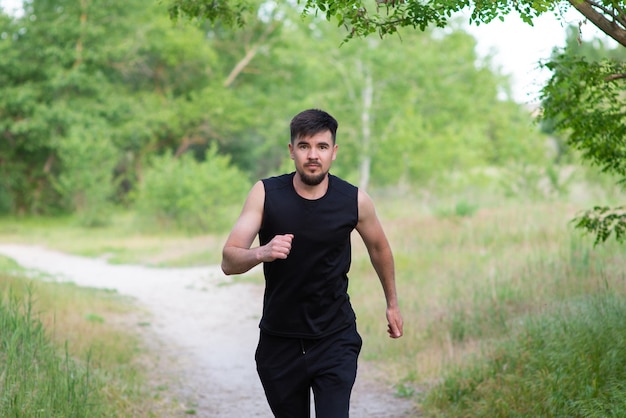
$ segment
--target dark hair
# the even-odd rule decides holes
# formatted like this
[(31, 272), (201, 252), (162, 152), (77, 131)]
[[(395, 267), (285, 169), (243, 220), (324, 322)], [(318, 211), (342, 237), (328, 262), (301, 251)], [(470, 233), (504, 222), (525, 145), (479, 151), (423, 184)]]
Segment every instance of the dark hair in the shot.
[(291, 135), (291, 143), (293, 144), (297, 138), (311, 136), (324, 131), (330, 131), (332, 136), (333, 144), (335, 143), (338, 124), (336, 119), (326, 112), (318, 109), (309, 109), (301, 112), (292, 118), (290, 125)]

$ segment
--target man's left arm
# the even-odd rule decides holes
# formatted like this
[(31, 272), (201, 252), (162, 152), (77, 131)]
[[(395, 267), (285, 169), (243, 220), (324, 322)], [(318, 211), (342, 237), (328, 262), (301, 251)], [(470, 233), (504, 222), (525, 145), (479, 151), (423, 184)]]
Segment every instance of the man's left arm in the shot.
[(373, 202), (369, 196), (364, 192), (359, 189), (358, 196), (359, 219), (356, 229), (362, 238), (367, 249), (373, 266), (382, 284), (387, 306), (386, 313), (388, 324), (388, 332), (391, 338), (400, 338), (403, 334), (403, 320), (400, 311), (395, 282), (395, 272), (394, 261), (392, 251), (381, 224), (376, 213)]

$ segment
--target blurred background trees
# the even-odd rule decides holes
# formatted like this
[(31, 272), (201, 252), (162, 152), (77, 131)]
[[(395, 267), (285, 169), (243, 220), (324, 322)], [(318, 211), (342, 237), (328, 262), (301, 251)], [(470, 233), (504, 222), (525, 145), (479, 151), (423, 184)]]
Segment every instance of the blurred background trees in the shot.
[[(571, 41), (563, 54), (554, 56), (550, 62), (544, 64), (553, 74), (551, 80), (542, 90), (542, 110), (540, 117), (548, 120), (554, 131), (562, 134), (569, 145), (580, 151), (583, 159), (599, 167), (601, 171), (617, 176), (621, 185), (626, 181), (624, 137), (626, 122), (623, 110), (626, 73), (622, 52), (606, 54), (606, 48), (601, 45), (594, 55), (587, 50), (585, 56), (573, 51)], [(543, 14), (551, 13), (561, 20), (568, 10), (576, 10), (580, 15), (579, 25), (589, 22), (622, 47), (626, 47), (626, 2), (610, 0), (593, 1), (589, 0), (523, 0), (519, 1), (499, 0), (487, 2), (435, 0), (424, 3), (418, 0), (395, 1), (379, 0), (374, 1), (352, 0), (308, 0), (302, 1), (302, 15), (321, 15), (346, 29), (346, 39), (361, 37), (365, 38), (375, 33), (384, 38), (396, 34), (403, 28), (426, 30), (432, 27), (447, 28), (460, 11), (470, 12), (470, 23), (478, 25), (501, 19), (514, 12), (525, 22), (532, 25), (534, 19)], [(200, 17), (211, 22), (224, 22), (231, 26), (244, 26), (249, 15), (251, 2), (244, 0), (232, 3), (197, 0), (172, 0), (169, 9), (172, 16)], [(578, 217), (577, 226), (596, 235), (596, 243), (602, 242), (612, 235), (620, 242), (626, 237), (626, 206), (612, 207), (597, 205)]]
[[(167, 7), (157, 2), (84, 0), (26, 1), (21, 15), (0, 14), (0, 213), (18, 215), (76, 214), (84, 225), (106, 224), (112, 209), (134, 210), (145, 225), (190, 229), (205, 232), (217, 231), (229, 224), (249, 187), (258, 178), (293, 169), (285, 146), (289, 139), (288, 122), (295, 113), (315, 106), (330, 111), (340, 122), (338, 137), (340, 153), (333, 172), (365, 188), (428, 194), (496, 187), (499, 193), (517, 194), (524, 188), (546, 196), (563, 186), (557, 175), (567, 153), (575, 154), (558, 130), (560, 119), (551, 113), (541, 129), (535, 124), (533, 110), (513, 101), (509, 80), (476, 53), (476, 41), (453, 19), (443, 28), (427, 26), (380, 39), (376, 36), (345, 42), (347, 31), (326, 22), (326, 14), (302, 16), (302, 7), (287, 1), (212, 2), (218, 9), (194, 0), (177, 0)], [(341, 20), (331, 2), (317, 2), (328, 5), (326, 11)], [(206, 20), (170, 19), (170, 16), (210, 17)]]

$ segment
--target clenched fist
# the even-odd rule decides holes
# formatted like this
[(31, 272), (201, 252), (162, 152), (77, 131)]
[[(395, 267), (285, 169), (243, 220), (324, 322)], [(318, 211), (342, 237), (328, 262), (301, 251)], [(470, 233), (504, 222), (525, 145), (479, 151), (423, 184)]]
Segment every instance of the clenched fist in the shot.
[(259, 257), (262, 262), (269, 262), (273, 261), (277, 259), (286, 259), (291, 251), (292, 242), (294, 235), (292, 234), (286, 234), (282, 235), (277, 235), (269, 242), (265, 245), (260, 248), (260, 257)]

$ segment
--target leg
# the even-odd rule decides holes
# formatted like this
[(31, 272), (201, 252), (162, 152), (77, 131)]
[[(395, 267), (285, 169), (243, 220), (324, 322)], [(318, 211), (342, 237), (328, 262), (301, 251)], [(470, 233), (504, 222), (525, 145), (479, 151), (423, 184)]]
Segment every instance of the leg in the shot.
[(261, 332), (255, 357), (257, 365), (257, 370), (270, 407), (276, 418), (310, 418), (310, 384), (299, 339), (277, 337)]
[(358, 356), (363, 342), (357, 331), (355, 325), (325, 339), (308, 352), (316, 355), (315, 363), (308, 359), (309, 364), (315, 364), (316, 368), (312, 384), (315, 401), (316, 416), (327, 418), (348, 418), (351, 392), (356, 378)]

